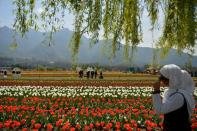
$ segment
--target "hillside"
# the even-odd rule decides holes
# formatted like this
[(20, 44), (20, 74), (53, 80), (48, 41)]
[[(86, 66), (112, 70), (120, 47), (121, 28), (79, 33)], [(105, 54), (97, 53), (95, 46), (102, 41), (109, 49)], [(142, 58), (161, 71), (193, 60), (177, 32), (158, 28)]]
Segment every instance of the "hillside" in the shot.
[[(60, 30), (60, 31), (55, 33), (52, 45), (48, 46), (47, 40), (46, 35), (48, 33), (38, 32), (31, 30), (29, 31), (24, 38), (21, 38), (19, 34), (16, 33), (16, 40), (19, 46), (14, 50), (9, 47), (13, 41), (13, 37), (14, 33), (12, 29), (5, 27), (0, 28), (0, 57), (1, 63), (0, 61), (1, 66), (6, 65), (13, 64), (17, 64), (26, 62), (26, 64), (31, 63), (45, 63), (46, 65), (53, 61), (55, 66), (56, 63), (68, 64), (72, 63), (71, 53), (70, 50), (69, 43), (73, 32), (67, 29)], [(125, 61), (124, 57), (123, 52), (124, 45), (121, 45), (119, 50), (116, 52), (116, 56), (112, 59), (110, 59), (111, 54), (110, 43), (103, 40), (97, 41), (99, 42), (90, 48), (90, 40), (84, 36), (81, 41), (81, 44), (78, 56), (78, 62), (84, 64), (92, 63), (96, 63), (100, 65), (123, 66), (128, 66), (132, 64)], [(152, 60), (152, 49), (145, 47), (138, 47), (135, 52), (132, 63), (137, 66), (142, 66), (146, 64), (150, 64)], [(173, 63), (179, 65), (185, 65), (186, 62), (188, 62), (188, 55), (184, 53), (180, 54), (182, 55), (177, 54), (176, 50), (171, 49), (167, 57), (159, 62), (162, 64), (168, 64)], [(197, 66), (197, 56), (194, 56), (192, 62), (192, 66)]]

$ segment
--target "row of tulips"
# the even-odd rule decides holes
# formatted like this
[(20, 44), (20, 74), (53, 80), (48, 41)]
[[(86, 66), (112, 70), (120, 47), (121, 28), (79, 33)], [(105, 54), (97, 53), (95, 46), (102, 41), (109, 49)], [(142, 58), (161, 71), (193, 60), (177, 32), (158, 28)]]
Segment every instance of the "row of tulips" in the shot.
[(77, 79), (79, 80), (0, 80), (0, 85), (9, 86), (16, 86), (14, 85), (21, 86), (30, 86), (59, 86), (63, 87), (68, 86), (98, 86), (96, 87), (102, 86), (106, 87), (111, 86), (125, 86), (123, 87), (132, 86), (142, 87), (147, 86), (152, 86), (154, 82), (154, 80), (83, 80)]
[[(152, 107), (152, 100), (149, 93), (153, 90), (149, 87), (140, 88), (134, 87), (83, 87), (85, 86), (77, 87), (43, 87), (21, 86), (0, 86), (0, 129), (7, 130), (49, 130), (47, 131), (56, 130), (61, 130), (65, 131), (70, 130), (87, 130), (85, 131), (94, 130), (126, 130), (130, 131), (132, 130), (139, 131), (144, 129), (149, 130), (162, 130), (162, 125), (163, 115), (156, 115)], [(197, 109), (195, 109), (194, 114), (192, 118), (192, 128), (197, 130)]]
[[(48, 97), (79, 97), (77, 96), (86, 97), (111, 97), (124, 98), (136, 96), (144, 97), (148, 97), (151, 96), (152, 88), (153, 87), (134, 87), (128, 86), (130, 87), (114, 86), (103, 87), (103, 86), (98, 87), (94, 86), (69, 86), (65, 87), (53, 86), (0, 86), (0, 96), (12, 96), (16, 97), (20, 96), (25, 97), (33, 96)], [(197, 89), (194, 90), (194, 95), (197, 96)], [(162, 86), (161, 90), (162, 92), (167, 88), (163, 87)], [(160, 94), (163, 95), (163, 93)]]
[(65, 87), (51, 86), (8, 86), (0, 86), (0, 95), (3, 96), (7, 96), (20, 97), (18, 96), (25, 97), (33, 96), (48, 97), (80, 97), (78, 96), (85, 97), (110, 97), (125, 98), (129, 97), (138, 96), (146, 97), (151, 96), (151, 94), (152, 88), (150, 87), (141, 88), (137, 87), (126, 87), (118, 86), (114, 87), (110, 86), (109, 87), (105, 87), (99, 86), (101, 87), (91, 86), (69, 86)]

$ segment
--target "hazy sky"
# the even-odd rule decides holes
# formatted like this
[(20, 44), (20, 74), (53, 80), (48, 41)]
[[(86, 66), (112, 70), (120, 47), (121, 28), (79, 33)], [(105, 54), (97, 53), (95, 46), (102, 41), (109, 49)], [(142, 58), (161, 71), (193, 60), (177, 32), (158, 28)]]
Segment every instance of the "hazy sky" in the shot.
[[(144, 11), (142, 19), (142, 24), (143, 38), (143, 42), (138, 45), (140, 46), (147, 47), (151, 47), (152, 43), (152, 42), (157, 40), (161, 34), (162, 28), (161, 26), (163, 22), (163, 16), (161, 14), (162, 14), (161, 12), (158, 20), (159, 25), (160, 23), (160, 29), (154, 31), (154, 33), (153, 34), (150, 30), (151, 26), (150, 27), (150, 22), (147, 11)], [(8, 27), (12, 28), (12, 24), (13, 26), (15, 15), (14, 17), (13, 12), (14, 6), (12, 4), (12, 0), (0, 0), (0, 27), (4, 26), (8, 26)], [(65, 20), (64, 27), (69, 29), (72, 30), (73, 30), (73, 26), (74, 16), (67, 11), (66, 14)], [(35, 9), (37, 13), (41, 13), (42, 11), (42, 9), (39, 3), (37, 3)], [(103, 31), (101, 29), (100, 33), (101, 31), (100, 39), (102, 39), (102, 33)], [(196, 53), (195, 53), (197, 56), (197, 49), (196, 47)], [(84, 36), (88, 37), (87, 35)]]

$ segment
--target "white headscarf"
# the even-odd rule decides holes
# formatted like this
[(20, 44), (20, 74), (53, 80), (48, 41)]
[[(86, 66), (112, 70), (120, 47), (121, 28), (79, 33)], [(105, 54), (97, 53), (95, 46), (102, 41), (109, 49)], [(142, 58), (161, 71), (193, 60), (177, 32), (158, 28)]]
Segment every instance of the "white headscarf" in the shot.
[(178, 91), (179, 92), (183, 94), (187, 103), (188, 112), (190, 116), (191, 116), (193, 112), (193, 108), (195, 108), (195, 101), (193, 96), (194, 90), (194, 83), (191, 77), (187, 71), (183, 70), (181, 70), (181, 68), (176, 65), (172, 64), (168, 64), (170, 65), (165, 65), (165, 66), (161, 68), (160, 73), (165, 77), (169, 79), (169, 87), (168, 89), (164, 91), (164, 97), (163, 101), (165, 102), (168, 97), (173, 93)]
[(183, 83), (182, 84), (182, 89), (185, 90), (193, 95), (195, 87), (195, 84), (192, 78), (188, 72), (184, 70), (181, 70), (183, 75), (182, 78)]

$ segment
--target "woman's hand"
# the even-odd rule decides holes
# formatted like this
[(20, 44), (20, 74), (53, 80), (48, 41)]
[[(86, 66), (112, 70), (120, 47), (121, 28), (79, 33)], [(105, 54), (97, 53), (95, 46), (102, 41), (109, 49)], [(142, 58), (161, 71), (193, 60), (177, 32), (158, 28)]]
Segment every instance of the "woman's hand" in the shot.
[(153, 84), (154, 91), (160, 91), (160, 81), (158, 81)]

